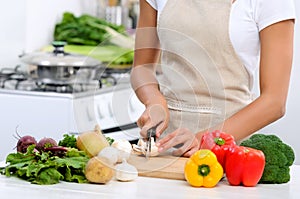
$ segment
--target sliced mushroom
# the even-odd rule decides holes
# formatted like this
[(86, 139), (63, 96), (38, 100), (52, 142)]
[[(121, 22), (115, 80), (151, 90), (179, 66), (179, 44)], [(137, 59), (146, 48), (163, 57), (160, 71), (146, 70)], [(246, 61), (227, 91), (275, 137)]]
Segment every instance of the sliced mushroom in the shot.
[[(138, 143), (136, 144), (138, 145), (134, 144), (133, 143), (133, 148), (134, 152), (138, 153), (136, 154), (141, 154), (146, 155), (147, 149), (146, 143), (143, 139), (139, 139)], [(159, 155), (158, 148), (155, 144), (154, 138), (151, 138), (151, 151), (150, 156), (157, 156)]]

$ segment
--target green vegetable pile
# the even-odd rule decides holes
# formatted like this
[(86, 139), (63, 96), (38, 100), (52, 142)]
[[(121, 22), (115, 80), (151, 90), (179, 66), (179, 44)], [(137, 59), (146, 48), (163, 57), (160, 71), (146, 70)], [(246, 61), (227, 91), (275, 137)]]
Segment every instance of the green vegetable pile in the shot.
[(285, 183), (290, 181), (290, 167), (293, 163), (295, 159), (295, 154), (292, 148), (281, 140), (277, 135), (254, 134), (248, 139), (242, 142), (240, 146), (244, 146), (254, 148), (263, 151), (265, 158), (266, 162), (264, 170), (263, 175), (258, 183), (271, 184), (276, 184)]
[(23, 153), (22, 152), (10, 153), (6, 158), (7, 166), (0, 168), (1, 174), (8, 176), (15, 176), (28, 181), (32, 183), (42, 185), (55, 184), (61, 181), (84, 183), (88, 182), (86, 178), (84, 173), (85, 167), (89, 159), (86, 153), (75, 148), (71, 148), (74, 143), (74, 136), (65, 135), (63, 140), (59, 142), (60, 144), (71, 147), (61, 148), (60, 146), (59, 149), (64, 149), (65, 153), (58, 153), (58, 155), (52, 151), (37, 151), (35, 143), (27, 147), (27, 152)]
[(103, 19), (84, 14), (78, 17), (74, 16), (74, 14), (69, 12), (63, 13), (63, 17), (61, 22), (55, 25), (54, 35), (54, 39), (58, 41), (65, 41), (69, 44), (83, 45), (96, 46), (103, 43), (108, 44), (112, 44), (126, 48), (132, 49), (134, 46), (134, 42), (132, 38), (126, 34), (124, 26), (111, 23)]
[(64, 134), (63, 137), (63, 139), (59, 141), (58, 145), (61, 146), (75, 148), (77, 148), (77, 144), (76, 143), (77, 139), (76, 139), (75, 135)]
[[(73, 13), (65, 12), (60, 22), (55, 25), (54, 34), (54, 40), (67, 42), (65, 48), (65, 52), (79, 54), (92, 57), (103, 63), (109, 63), (108, 67), (121, 69), (133, 63), (134, 50), (134, 40), (131, 36), (127, 34), (124, 26), (111, 23), (103, 19), (95, 17), (90, 15), (84, 14), (78, 17), (76, 17)], [(43, 50), (53, 51), (53, 47), (51, 46)]]

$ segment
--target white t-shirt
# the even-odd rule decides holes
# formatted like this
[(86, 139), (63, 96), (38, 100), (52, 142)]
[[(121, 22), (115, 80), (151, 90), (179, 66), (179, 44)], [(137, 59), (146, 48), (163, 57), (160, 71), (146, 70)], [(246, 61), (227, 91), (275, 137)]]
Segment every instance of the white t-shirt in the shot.
[[(230, 20), (229, 31), (229, 35), (233, 46), (235, 50), (244, 64), (248, 71), (251, 76), (253, 76), (255, 71), (259, 65), (259, 56), (260, 48), (259, 31), (270, 25), (283, 20), (290, 19), (295, 19), (295, 13), (294, 0), (236, 0), (232, 6)], [(166, 4), (167, 0), (146, 0), (152, 7), (158, 11), (158, 21), (161, 12)]]

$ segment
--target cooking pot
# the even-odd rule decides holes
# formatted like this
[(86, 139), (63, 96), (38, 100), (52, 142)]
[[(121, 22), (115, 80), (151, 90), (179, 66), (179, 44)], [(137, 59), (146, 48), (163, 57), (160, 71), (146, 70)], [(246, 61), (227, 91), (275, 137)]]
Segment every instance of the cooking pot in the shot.
[(96, 78), (97, 71), (102, 67), (101, 63), (97, 60), (90, 57), (71, 53), (67, 53), (64, 51), (64, 47), (66, 44), (66, 42), (58, 42), (56, 41), (52, 43), (54, 48), (53, 52), (36, 52), (23, 55), (20, 57), (21, 61), (27, 64), (29, 69), (30, 76), (38, 82), (49, 84), (69, 84), (77, 82), (82, 83), (87, 83), (92, 80)]

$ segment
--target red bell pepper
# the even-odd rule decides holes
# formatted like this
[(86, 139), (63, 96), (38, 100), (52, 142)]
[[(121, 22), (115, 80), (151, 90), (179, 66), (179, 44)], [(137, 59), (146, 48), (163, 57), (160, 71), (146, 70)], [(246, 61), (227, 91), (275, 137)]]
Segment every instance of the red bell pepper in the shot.
[(230, 149), (234, 146), (236, 146), (236, 144), (233, 136), (224, 132), (218, 130), (214, 130), (216, 131), (206, 133), (202, 136), (200, 148), (203, 149), (209, 149), (213, 152), (214, 152), (217, 157), (218, 162), (221, 164), (225, 172), (226, 153), (227, 154)]
[(237, 185), (252, 186), (256, 186), (262, 176), (264, 170), (265, 162), (265, 157), (263, 152), (259, 150), (248, 147), (238, 146), (234, 146), (228, 153), (226, 157), (226, 176), (228, 181), (230, 185)]

